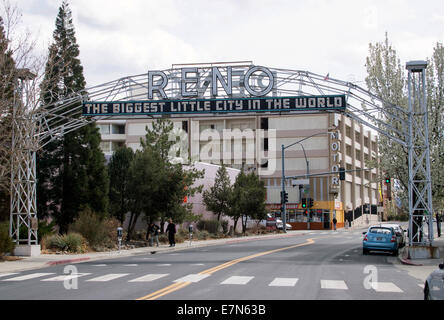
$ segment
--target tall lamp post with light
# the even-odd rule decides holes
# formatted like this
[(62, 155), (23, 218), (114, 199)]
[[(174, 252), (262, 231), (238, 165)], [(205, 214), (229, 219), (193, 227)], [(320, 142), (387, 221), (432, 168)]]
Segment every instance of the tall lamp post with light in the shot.
[[(285, 190), (285, 179), (286, 181), (285, 172), (285, 150), (297, 144), (301, 145), (303, 151), (306, 164), (306, 177), (308, 178), (310, 173), (309, 172), (309, 162), (306, 154), (305, 149), (302, 143), (300, 143), (304, 141), (315, 136), (321, 135), (328, 134), (328, 132), (321, 132), (314, 134), (297, 141), (286, 146), (282, 144), (281, 146), (282, 160), (282, 188), (281, 195), (282, 213), (283, 231), (286, 232), (286, 210), (287, 194)], [(311, 209), (307, 208), (308, 212), (307, 220), (309, 224), (310, 214), (310, 210)]]

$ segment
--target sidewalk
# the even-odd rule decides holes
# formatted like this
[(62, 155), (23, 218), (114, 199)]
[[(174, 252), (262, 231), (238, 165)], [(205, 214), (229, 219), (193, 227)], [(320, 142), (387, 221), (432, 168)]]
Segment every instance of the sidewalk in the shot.
[(220, 239), (204, 240), (199, 240), (186, 241), (182, 243), (177, 243), (175, 247), (169, 247), (169, 245), (161, 245), (158, 247), (143, 247), (118, 251), (100, 252), (92, 252), (81, 254), (42, 254), (37, 257), (21, 257), (21, 260), (0, 262), (0, 274), (37, 269), (60, 264), (73, 264), (82, 262), (125, 257), (139, 255), (153, 254), (168, 251), (174, 251), (206, 246), (237, 243), (254, 240), (262, 240), (296, 236), (306, 234), (308, 230), (299, 230), (295, 231), (289, 231), (286, 233), (259, 235)]
[(405, 249), (400, 250), (400, 253), (398, 257), (400, 262), (407, 265), (418, 266), (436, 266), (438, 269), (438, 265), (444, 261), (444, 235), (440, 235), (442, 236), (438, 238), (434, 238), (433, 242), (433, 246), (434, 246), (439, 248), (439, 258), (437, 259), (412, 259), (414, 260), (407, 259), (407, 255)]

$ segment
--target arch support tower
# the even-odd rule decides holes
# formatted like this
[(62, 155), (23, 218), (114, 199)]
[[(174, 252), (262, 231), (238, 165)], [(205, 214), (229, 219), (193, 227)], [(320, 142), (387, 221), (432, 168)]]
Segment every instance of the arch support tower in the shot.
[(406, 63), (406, 68), (408, 71), (408, 106), (409, 128), (407, 145), (408, 149), (408, 155), (409, 177), (408, 184), (409, 206), (409, 245), (414, 247), (417, 246), (433, 246), (433, 216), (430, 159), (430, 153), (427, 106), (426, 95), (426, 75), (427, 61), (411, 61)]

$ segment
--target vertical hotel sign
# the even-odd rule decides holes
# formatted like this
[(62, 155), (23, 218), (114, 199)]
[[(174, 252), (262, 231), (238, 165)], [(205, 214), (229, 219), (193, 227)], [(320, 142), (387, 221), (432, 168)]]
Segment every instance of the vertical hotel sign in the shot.
[(331, 170), (329, 171), (334, 173), (336, 174), (331, 175), (330, 187), (331, 190), (338, 190), (340, 187), (339, 173), (340, 155), (340, 148), (339, 135), (338, 131), (332, 131), (334, 132), (330, 132), (330, 152), (331, 156), (330, 163)]

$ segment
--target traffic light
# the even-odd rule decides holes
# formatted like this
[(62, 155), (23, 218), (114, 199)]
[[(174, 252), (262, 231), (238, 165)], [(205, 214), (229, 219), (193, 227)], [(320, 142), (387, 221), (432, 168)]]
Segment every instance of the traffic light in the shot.
[(311, 208), (313, 207), (314, 202), (312, 198), (307, 199), (309, 200), (308, 207)]
[(302, 203), (302, 208), (305, 209), (307, 208), (307, 198), (302, 198), (301, 205)]
[(288, 193), (286, 192), (281, 191), (281, 203), (287, 203), (288, 201)]
[(340, 180), (344, 181), (345, 179), (345, 168), (341, 167), (339, 169), (339, 176)]
[(390, 177), (386, 177), (385, 179), (385, 183), (388, 184), (390, 184), (391, 180)]

